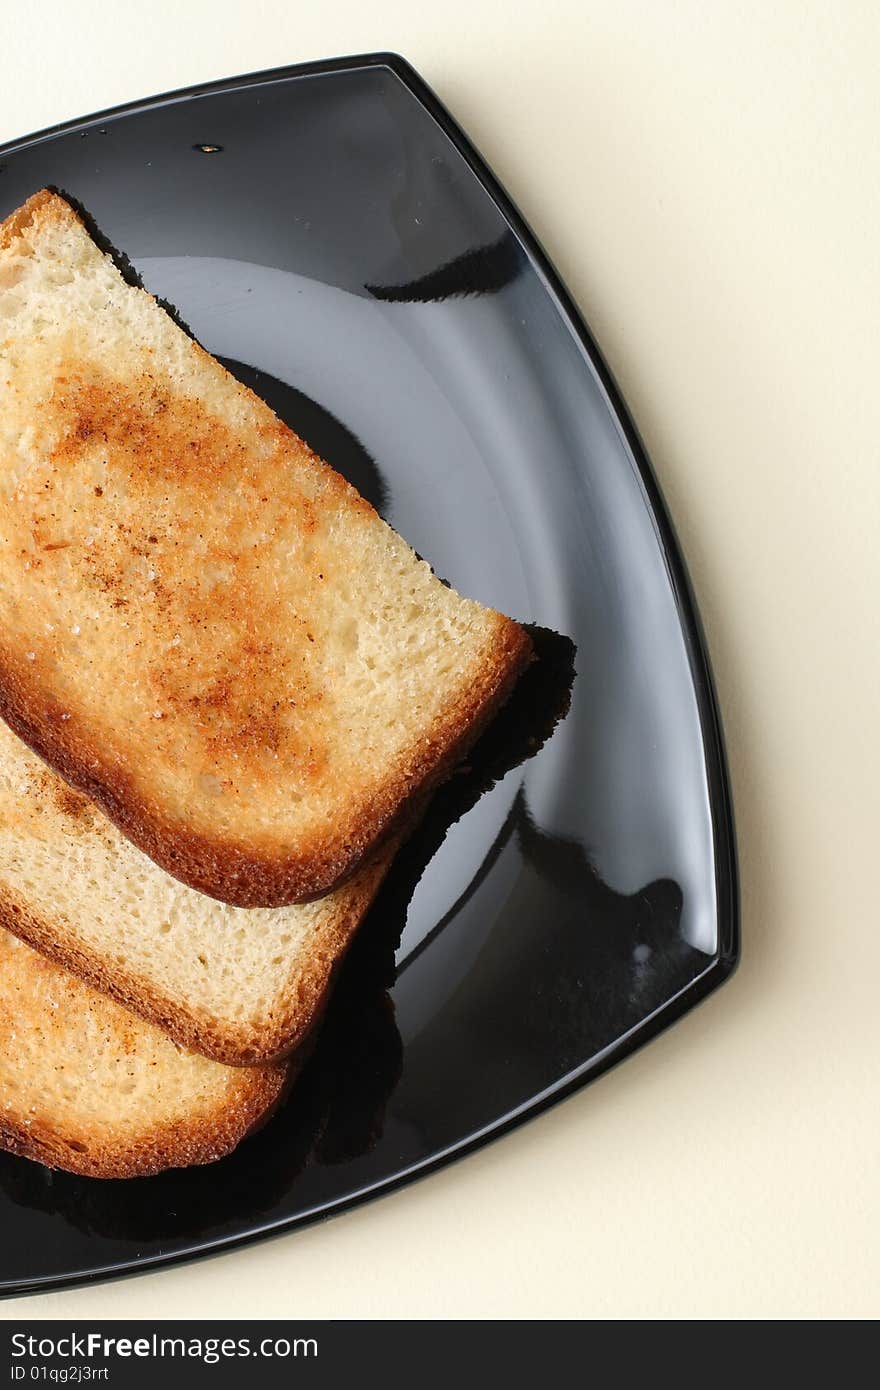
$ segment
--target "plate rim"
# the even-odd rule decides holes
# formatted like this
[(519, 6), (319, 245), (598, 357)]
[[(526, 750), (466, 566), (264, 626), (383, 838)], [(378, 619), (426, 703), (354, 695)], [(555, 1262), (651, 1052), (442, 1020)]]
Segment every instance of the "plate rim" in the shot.
[(681, 546), (648, 454), (621, 391), (587, 323), (538, 237), (479, 151), (431, 87), (402, 55), (392, 51), (378, 51), (285, 65), (184, 87), (99, 110), (0, 144), (0, 181), (6, 157), (58, 136), (84, 130), (109, 120), (251, 87), (360, 70), (390, 70), (449, 139), (519, 241), (568, 330), (575, 337), (604, 394), (606, 405), (621, 431), (650, 514), (669, 579), (695, 693), (704, 755), (713, 838), (718, 940), (717, 952), (703, 972), (636, 1026), (586, 1062), (496, 1122), (403, 1171), (316, 1209), (256, 1225), (241, 1233), (194, 1242), (184, 1249), (124, 1260), (88, 1270), (23, 1280), (0, 1280), (0, 1299), (58, 1290), (137, 1275), (233, 1250), (314, 1224), (388, 1194), (478, 1150), (575, 1093), (656, 1037), (729, 979), (739, 963), (741, 950), (739, 870), (730, 776), (719, 707), (706, 638)]

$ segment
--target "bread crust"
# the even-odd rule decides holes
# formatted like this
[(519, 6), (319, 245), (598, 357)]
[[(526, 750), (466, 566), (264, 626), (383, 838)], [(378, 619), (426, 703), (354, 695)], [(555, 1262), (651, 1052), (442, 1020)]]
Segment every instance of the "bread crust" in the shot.
[[(95, 801), (133, 843), (174, 877), (205, 894), (239, 907), (279, 907), (321, 897), (353, 875), (373, 850), (394, 835), (409, 817), (411, 804), (448, 777), (508, 694), (530, 657), (531, 643), (525, 631), (511, 619), (492, 613), (492, 627), (473, 675), (442, 710), (417, 745), (399, 756), (380, 785), (363, 789), (343, 804), (334, 830), (298, 831), (296, 848), (291, 850), (198, 831), (139, 790), (88, 727), (83, 731), (46, 694), (36, 665), (27, 663), (22, 652), (0, 643), (0, 715), (23, 740), (71, 784)], [(66, 202), (45, 191), (36, 195), (0, 226), (0, 248), (11, 246), (33, 224), (75, 216)], [(372, 511), (364, 500), (348, 498), (350, 503)], [(340, 478), (332, 475), (339, 487), (348, 490)]]
[(14, 244), (39, 217), (50, 219), (59, 215), (58, 205), (62, 200), (49, 189), (43, 189), (34, 194), (23, 204), (0, 223), (0, 251)]

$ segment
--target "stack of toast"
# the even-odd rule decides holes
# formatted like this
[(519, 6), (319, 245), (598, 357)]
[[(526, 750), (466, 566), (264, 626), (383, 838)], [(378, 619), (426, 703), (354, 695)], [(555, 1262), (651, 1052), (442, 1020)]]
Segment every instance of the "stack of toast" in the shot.
[(446, 587), (355, 490), (203, 349), (101, 249), (67, 200), (43, 190), (0, 226), (0, 1147), (76, 1173), (117, 1178), (213, 1160), (228, 1152), (276, 1106), (300, 1067), (348, 945), (432, 788), (449, 776), (510, 691), (530, 656), (530, 639), (518, 624)]

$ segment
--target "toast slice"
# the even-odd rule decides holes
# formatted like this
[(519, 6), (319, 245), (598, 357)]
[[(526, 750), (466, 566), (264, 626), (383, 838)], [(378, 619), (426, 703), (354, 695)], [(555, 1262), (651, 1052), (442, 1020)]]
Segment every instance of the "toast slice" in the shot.
[(227, 1154), (270, 1113), (284, 1091), (290, 1067), (282, 1065), (247, 1068), (229, 1068), (178, 1048), (163, 1032), (126, 1011), (5, 931), (0, 931), (0, 1148), (76, 1174), (105, 1178), (143, 1176), (169, 1168), (208, 1163)]
[(300, 1045), (320, 1017), (334, 974), (392, 858), (389, 846), (334, 893), (313, 903), (273, 909), (244, 909), (218, 903), (168, 876), (126, 839), (87, 797), (65, 784), (0, 721), (0, 928), (8, 929), (94, 986), (165, 1030), (175, 1041), (220, 1062), (247, 1066), (282, 1056)]
[(530, 640), (519, 625), (446, 587), (358, 493), (187, 335), (146, 292), (128, 284), (64, 199), (44, 190), (0, 226), (0, 715), (69, 782), (93, 798), (133, 842), (175, 877), (213, 897), (241, 906), (280, 906), (323, 894), (342, 881), (406, 816), (413, 800), (452, 771), (529, 660)]

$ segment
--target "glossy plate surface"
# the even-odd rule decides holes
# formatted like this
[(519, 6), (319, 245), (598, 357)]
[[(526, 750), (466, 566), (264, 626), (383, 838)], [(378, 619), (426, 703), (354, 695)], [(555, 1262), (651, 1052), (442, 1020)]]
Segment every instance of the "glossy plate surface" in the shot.
[(154, 293), (171, 302), (192, 332), (370, 498), (409, 542), (461, 591), (538, 627), (540, 660), (464, 771), (442, 792), (393, 872), (352, 956), (312, 1062), (281, 1114), (229, 1159), (211, 1167), (125, 1183), (81, 1180), (0, 1154), (0, 1288), (17, 1291), (140, 1269), (295, 1226), (403, 1182), (505, 1130), (604, 1070), (716, 987), (736, 964), (738, 936), (734, 838), (721, 735), (698, 621), (673, 533), (635, 432), (581, 320), (533, 237), (461, 132), (411, 68), (387, 54), (254, 75), (109, 112), (0, 150), (0, 217), (47, 184), (79, 201)]

